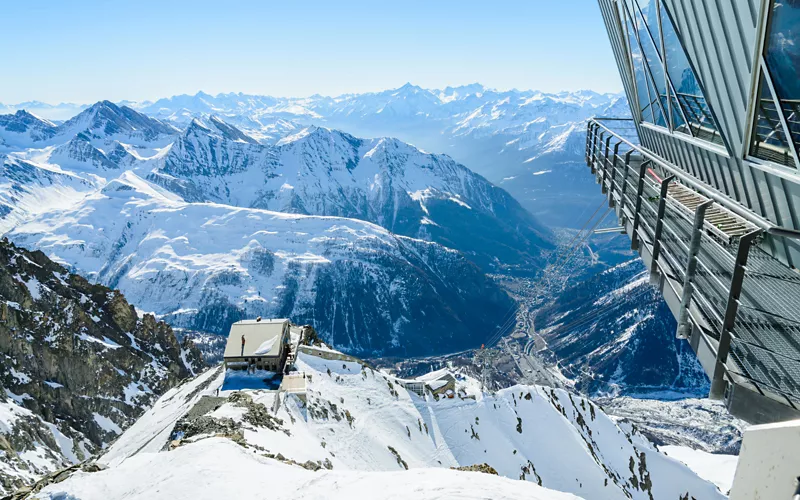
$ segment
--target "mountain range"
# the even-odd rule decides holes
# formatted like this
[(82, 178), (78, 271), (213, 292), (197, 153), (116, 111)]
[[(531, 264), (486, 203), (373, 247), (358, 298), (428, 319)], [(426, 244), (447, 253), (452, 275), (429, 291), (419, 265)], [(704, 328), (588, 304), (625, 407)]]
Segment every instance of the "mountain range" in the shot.
[[(8, 213), (0, 222), (0, 230), (17, 226), (37, 212), (69, 208), (124, 171), (135, 175), (132, 185), (149, 184), (156, 192), (194, 203), (212, 203), (301, 214), (347, 217), (378, 224), (394, 234), (436, 243), (459, 252), (486, 273), (508, 273), (528, 277), (542, 265), (542, 257), (552, 250), (551, 236), (525, 209), (535, 213), (550, 225), (579, 226), (602, 197), (582, 164), (584, 119), (597, 114), (625, 116), (627, 103), (620, 95), (583, 92), (548, 94), (532, 91), (497, 91), (474, 85), (432, 91), (407, 84), (399, 89), (335, 97), (283, 98), (230, 93), (213, 96), (201, 93), (119, 106), (107, 101), (95, 104), (61, 125), (22, 112), (1, 118), (0, 142), (45, 145), (38, 153), (9, 154), (2, 165), (11, 190), (0, 190), (0, 210)], [(149, 309), (171, 315), (174, 326), (224, 331), (227, 320), (262, 310), (244, 293), (201, 292), (187, 304), (157, 305)], [(638, 331), (655, 332), (666, 341), (672, 334), (672, 319), (656, 294), (637, 295), (635, 301), (623, 293), (614, 300), (619, 308), (648, 309)], [(509, 190), (521, 203), (515, 202), (508, 193), (444, 155), (429, 154), (397, 139), (362, 139), (312, 123), (341, 125), (373, 136), (380, 130), (461, 155)], [(626, 260), (590, 243), (586, 250), (588, 262), (601, 257), (612, 266)], [(573, 262), (568, 273), (576, 291), (587, 276), (587, 263)], [(633, 261), (614, 282), (621, 288), (639, 272), (642, 267)], [(607, 323), (598, 322), (591, 329), (598, 338), (608, 334)], [(675, 341), (667, 342), (678, 366), (695, 367), (693, 363), (680, 363)], [(689, 378), (687, 390), (694, 391), (706, 384), (702, 378)], [(111, 264), (102, 271), (109, 284), (119, 283), (108, 272), (123, 267)], [(574, 317), (589, 313), (594, 306), (586, 304), (570, 311)], [(297, 314), (312, 308), (282, 306), (277, 310)], [(605, 288), (590, 284), (594, 304)], [(676, 387), (666, 374), (656, 385)], [(478, 148), (493, 159), (482, 166), (482, 154), (473, 154)], [(139, 137), (129, 138), (117, 131), (133, 129)], [(42, 184), (58, 196), (40, 196)], [(492, 284), (486, 281), (490, 296), (501, 297)], [(106, 179), (96, 183), (96, 169)], [(630, 317), (626, 324), (632, 328), (638, 321)], [(516, 173), (501, 178), (504, 168)], [(626, 387), (646, 386), (632, 380)], [(596, 363), (610, 366), (601, 355)], [(84, 269), (92, 276), (101, 269)], [(323, 333), (333, 331), (317, 323)], [(28, 240), (41, 241), (43, 233)], [(134, 108), (151, 116), (135, 114)]]
[(273, 145), (263, 145), (218, 117), (191, 121), (184, 131), (128, 108), (102, 100), (59, 126), (21, 111), (5, 118), (0, 133), (5, 145), (0, 196), (4, 216), (1, 227), (13, 241), (40, 250), (100, 283), (120, 288), (140, 309), (154, 313), (180, 327), (225, 334), (231, 322), (250, 316), (286, 316), (315, 325), (322, 335), (344, 349), (375, 354), (426, 354), (479, 345), (514, 305), (511, 300), (485, 273), (494, 272), (535, 273), (549, 244), (550, 233), (504, 191), (446, 156), (429, 154), (394, 139), (364, 140), (336, 131), (311, 126)]
[[(195, 118), (217, 114), (263, 144), (273, 144), (292, 132), (313, 124), (342, 129), (354, 134), (368, 137), (393, 136), (428, 150), (445, 152), (494, 181), (500, 181), (509, 171), (510, 158), (531, 162), (545, 156), (582, 149), (582, 137), (585, 119), (595, 116), (628, 116), (629, 111), (623, 94), (602, 94), (591, 91), (548, 93), (530, 90), (495, 90), (476, 84), (438, 89), (426, 89), (407, 83), (399, 88), (360, 94), (348, 94), (332, 97), (316, 95), (303, 98), (289, 98), (237, 93), (178, 95), (151, 101), (120, 103), (183, 129)], [(73, 116), (80, 107), (73, 104), (50, 106), (38, 102), (4, 106), (6, 110), (33, 109), (53, 119), (68, 113)]]

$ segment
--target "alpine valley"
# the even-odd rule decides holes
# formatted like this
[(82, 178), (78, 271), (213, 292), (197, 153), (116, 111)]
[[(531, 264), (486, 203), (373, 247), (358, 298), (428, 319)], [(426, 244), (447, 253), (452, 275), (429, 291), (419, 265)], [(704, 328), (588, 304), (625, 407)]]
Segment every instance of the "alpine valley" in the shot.
[(272, 145), (263, 145), (218, 117), (191, 121), (184, 131), (130, 109), (103, 100), (58, 126), (22, 111), (4, 118), (3, 142), (10, 151), (4, 156), (2, 176), (3, 228), (17, 244), (37, 249), (95, 281), (122, 290), (133, 303), (178, 327), (225, 334), (232, 322), (246, 316), (285, 317), (313, 324), (324, 338), (347, 351), (407, 355), (447, 352), (479, 345), (514, 304), (486, 272), (535, 273), (553, 236), (504, 191), (446, 156), (429, 154), (394, 139), (362, 140), (334, 130), (309, 127)]
[[(699, 364), (674, 335), (675, 323), (624, 240), (610, 235), (580, 239), (577, 230), (602, 198), (581, 165), (588, 117), (628, 114), (622, 95), (579, 92), (496, 91), (477, 85), (428, 90), (409, 84), (388, 91), (332, 97), (282, 98), (244, 94), (180, 95), (149, 102), (0, 105), (0, 186), (0, 483), (0, 495), (29, 484), (17, 498), (160, 498), (256, 495), (270, 482), (280, 498), (353, 498), (367, 489), (391, 489), (396, 498), (724, 498), (725, 487), (712, 484), (657, 448), (662, 445), (688, 446), (711, 452), (737, 452), (742, 425), (711, 401), (668, 401), (708, 389)], [(295, 392), (264, 390), (264, 374), (246, 375), (213, 367), (232, 322), (258, 317), (292, 319), (293, 372), (285, 376), (303, 386)], [(485, 361), (487, 351), (497, 351), (495, 367)], [(604, 409), (585, 396), (605, 396)], [(658, 401), (620, 396), (670, 396)]]
[[(506, 294), (508, 280), (531, 280), (575, 231), (550, 227), (578, 226), (602, 198), (582, 169), (585, 119), (598, 115), (625, 116), (628, 107), (622, 95), (579, 92), (496, 91), (477, 84), (428, 90), (408, 84), (394, 90), (334, 97), (282, 98), (237, 93), (181, 95), (150, 102), (98, 103), (91, 106), (37, 104), (31, 108), (56, 120), (82, 109), (66, 122), (49, 121), (19, 109), (25, 105), (5, 106), (12, 114), (0, 116), (0, 150), (4, 160), (0, 188), (0, 230), (19, 243), (42, 251), (92, 280), (121, 289), (142, 311), (150, 311), (182, 331), (224, 334), (232, 321), (253, 315), (284, 316), (313, 324), (323, 337), (342, 350), (371, 355), (429, 355), (477, 347), (505, 324), (514, 301), (525, 303), (525, 295)], [(616, 305), (640, 313), (593, 324), (590, 335), (598, 342), (618, 332), (637, 331), (638, 335), (623, 335), (616, 349), (584, 359), (582, 363), (611, 377), (619, 353), (642, 336), (662, 345), (670, 363), (693, 375), (679, 381), (680, 391), (703, 390), (706, 384), (673, 336), (674, 324), (655, 293), (616, 294)], [(633, 257), (617, 243), (589, 240), (562, 274), (566, 294), (543, 319), (553, 347), (568, 330), (549, 328), (559, 306), (565, 314), (571, 290), (580, 290), (582, 282)], [(642, 359), (616, 378), (660, 390), (676, 386), (673, 372), (640, 377), (648, 362)], [(606, 273), (621, 291), (630, 283), (643, 290), (649, 286), (636, 277), (644, 268), (638, 261)], [(590, 285), (597, 292), (587, 305), (569, 307), (573, 314), (587, 315), (610, 290)], [(446, 151), (493, 181), (474, 173), (449, 156), (427, 153), (401, 140), (435, 151)], [(336, 128), (370, 137), (385, 135), (402, 138), (360, 139)], [(556, 359), (573, 355), (559, 347)]]

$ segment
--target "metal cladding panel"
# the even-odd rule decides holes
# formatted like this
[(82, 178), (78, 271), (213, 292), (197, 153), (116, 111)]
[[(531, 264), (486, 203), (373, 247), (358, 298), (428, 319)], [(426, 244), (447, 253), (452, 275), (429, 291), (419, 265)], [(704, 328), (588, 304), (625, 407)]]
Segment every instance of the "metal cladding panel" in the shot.
[[(704, 145), (703, 141), (658, 127), (641, 125), (641, 115), (635, 97), (635, 83), (624, 36), (614, 0), (598, 0), (632, 113), (635, 119), (641, 146), (778, 226), (800, 230), (800, 172), (788, 168), (758, 164), (745, 159), (749, 145), (749, 106), (755, 97), (758, 60), (761, 43), (762, 12), (766, 10), (762, 0), (736, 0), (729, 2), (709, 0), (661, 0), (667, 9), (726, 146)], [(794, 267), (800, 267), (800, 241), (783, 238), (767, 238), (764, 244), (766, 250), (782, 261)]]

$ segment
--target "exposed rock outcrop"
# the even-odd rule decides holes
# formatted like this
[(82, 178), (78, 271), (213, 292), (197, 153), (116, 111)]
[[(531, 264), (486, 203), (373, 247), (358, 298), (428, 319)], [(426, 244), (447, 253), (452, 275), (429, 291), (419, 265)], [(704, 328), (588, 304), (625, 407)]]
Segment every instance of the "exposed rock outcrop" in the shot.
[(9, 492), (55, 469), (85, 460), (106, 444), (114, 439), (163, 393), (200, 369), (202, 357), (191, 343), (180, 344), (168, 325), (147, 314), (141, 317), (118, 291), (91, 283), (81, 276), (72, 274), (39, 251), (31, 252), (15, 246), (4, 239), (0, 244), (0, 397), (0, 449), (0, 459), (11, 467), (0, 471), (0, 493)]

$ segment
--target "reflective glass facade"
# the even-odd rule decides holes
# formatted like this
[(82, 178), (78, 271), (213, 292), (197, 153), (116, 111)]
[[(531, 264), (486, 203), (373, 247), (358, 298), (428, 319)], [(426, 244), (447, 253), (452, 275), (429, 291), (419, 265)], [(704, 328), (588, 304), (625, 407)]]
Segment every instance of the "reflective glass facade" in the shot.
[[(626, 19), (629, 45), (633, 54), (633, 67), (643, 120), (703, 139), (721, 144), (721, 138), (711, 112), (664, 5), (660, 0), (619, 0), (620, 19)], [(643, 98), (641, 88), (646, 86), (647, 96)]]
[(796, 153), (800, 146), (800, 0), (773, 0), (770, 7), (767, 34), (765, 42), (763, 71), (760, 77), (759, 100), (756, 104), (752, 143), (750, 153), (756, 157), (793, 167), (797, 164)]

